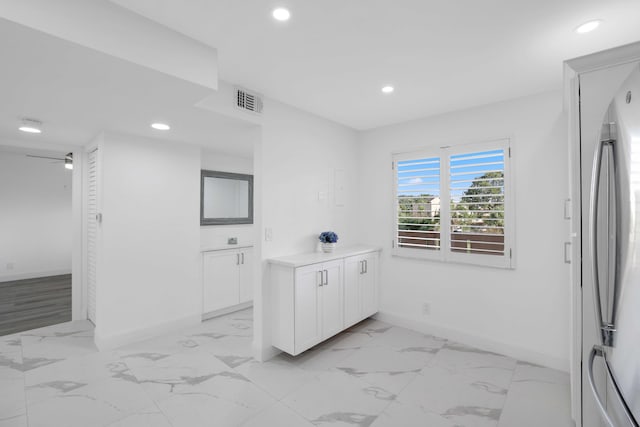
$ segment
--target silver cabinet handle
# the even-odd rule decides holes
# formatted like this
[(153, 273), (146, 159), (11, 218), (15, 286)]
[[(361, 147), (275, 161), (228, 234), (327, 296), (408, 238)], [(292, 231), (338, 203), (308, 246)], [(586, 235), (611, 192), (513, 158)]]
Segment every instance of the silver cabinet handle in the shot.
[(243, 264), (244, 266), (245, 260), (245, 254), (243, 253), (241, 253), (241, 259), (242, 257), (241, 264)]
[[(318, 273), (319, 275), (319, 280), (318, 287), (322, 287), (324, 283), (324, 275), (323, 271), (319, 270), (321, 271), (317, 271), (316, 274), (317, 280), (318, 278)], [(318, 283), (318, 280), (317, 281)]]
[(328, 270), (325, 269), (324, 272), (324, 279), (325, 277), (324, 285), (327, 286), (329, 281), (328, 280)]
[(364, 272), (365, 274), (368, 273), (368, 261), (366, 260), (364, 260), (364, 268), (365, 266)]
[(236, 255), (236, 265), (239, 265), (240, 263), (240, 255), (238, 252)]
[(364, 274), (364, 262), (362, 259), (360, 262), (359, 260), (360, 266), (360, 274)]
[(567, 264), (571, 264), (570, 248), (572, 244), (571, 242), (564, 242), (564, 262)]

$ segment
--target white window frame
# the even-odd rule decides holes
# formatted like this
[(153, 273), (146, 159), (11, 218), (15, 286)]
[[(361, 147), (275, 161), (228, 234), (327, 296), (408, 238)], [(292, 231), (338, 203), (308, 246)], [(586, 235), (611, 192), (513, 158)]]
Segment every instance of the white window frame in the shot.
[[(515, 209), (513, 185), (513, 175), (511, 142), (509, 138), (505, 138), (483, 142), (466, 144), (392, 154), (393, 194), (393, 204), (392, 255), (400, 257), (413, 258), (453, 263), (469, 264), (490, 267), (510, 269), (515, 268)], [(450, 226), (451, 221), (449, 180), (450, 170), (450, 159), (453, 155), (493, 150), (504, 149), (504, 255), (490, 255), (486, 254), (453, 252), (450, 248), (451, 239)], [(427, 158), (440, 157), (440, 250), (433, 250), (399, 247), (397, 238), (398, 220), (397, 202), (398, 198), (398, 185), (397, 162), (402, 161)]]

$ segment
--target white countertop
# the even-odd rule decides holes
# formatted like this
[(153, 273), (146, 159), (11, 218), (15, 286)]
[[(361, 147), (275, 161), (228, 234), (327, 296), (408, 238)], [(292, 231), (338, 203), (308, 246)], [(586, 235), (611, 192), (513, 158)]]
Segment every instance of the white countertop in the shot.
[(346, 257), (364, 254), (377, 251), (381, 251), (381, 247), (360, 245), (342, 248), (338, 247), (331, 253), (316, 252), (308, 253), (304, 253), (267, 259), (267, 261), (272, 264), (276, 264), (295, 268), (307, 265), (325, 262)]
[(223, 244), (225, 245), (211, 246), (201, 247), (200, 252), (206, 252), (213, 251), (226, 250), (239, 249), (250, 248), (254, 246), (250, 244), (243, 244), (235, 245)]

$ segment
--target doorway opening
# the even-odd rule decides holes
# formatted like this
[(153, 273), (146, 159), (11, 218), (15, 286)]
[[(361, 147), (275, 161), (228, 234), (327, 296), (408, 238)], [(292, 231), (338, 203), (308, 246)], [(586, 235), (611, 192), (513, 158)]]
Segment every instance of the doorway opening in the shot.
[(0, 218), (0, 305), (0, 336), (12, 334), (72, 320), (72, 170), (65, 168), (65, 153), (7, 147), (0, 147), (0, 197), (2, 208)]

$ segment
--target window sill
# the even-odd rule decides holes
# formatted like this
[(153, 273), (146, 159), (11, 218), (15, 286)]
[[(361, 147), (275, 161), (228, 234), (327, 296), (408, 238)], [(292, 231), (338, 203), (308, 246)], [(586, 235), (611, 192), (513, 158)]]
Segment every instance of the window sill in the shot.
[(442, 264), (463, 265), (496, 269), (507, 270), (515, 270), (515, 260), (506, 256), (500, 256), (473, 254), (460, 254), (450, 253), (446, 259), (445, 254), (439, 251), (430, 254), (424, 253), (424, 250), (414, 250), (410, 249), (394, 248), (391, 252), (392, 257), (408, 259), (434, 262)]

